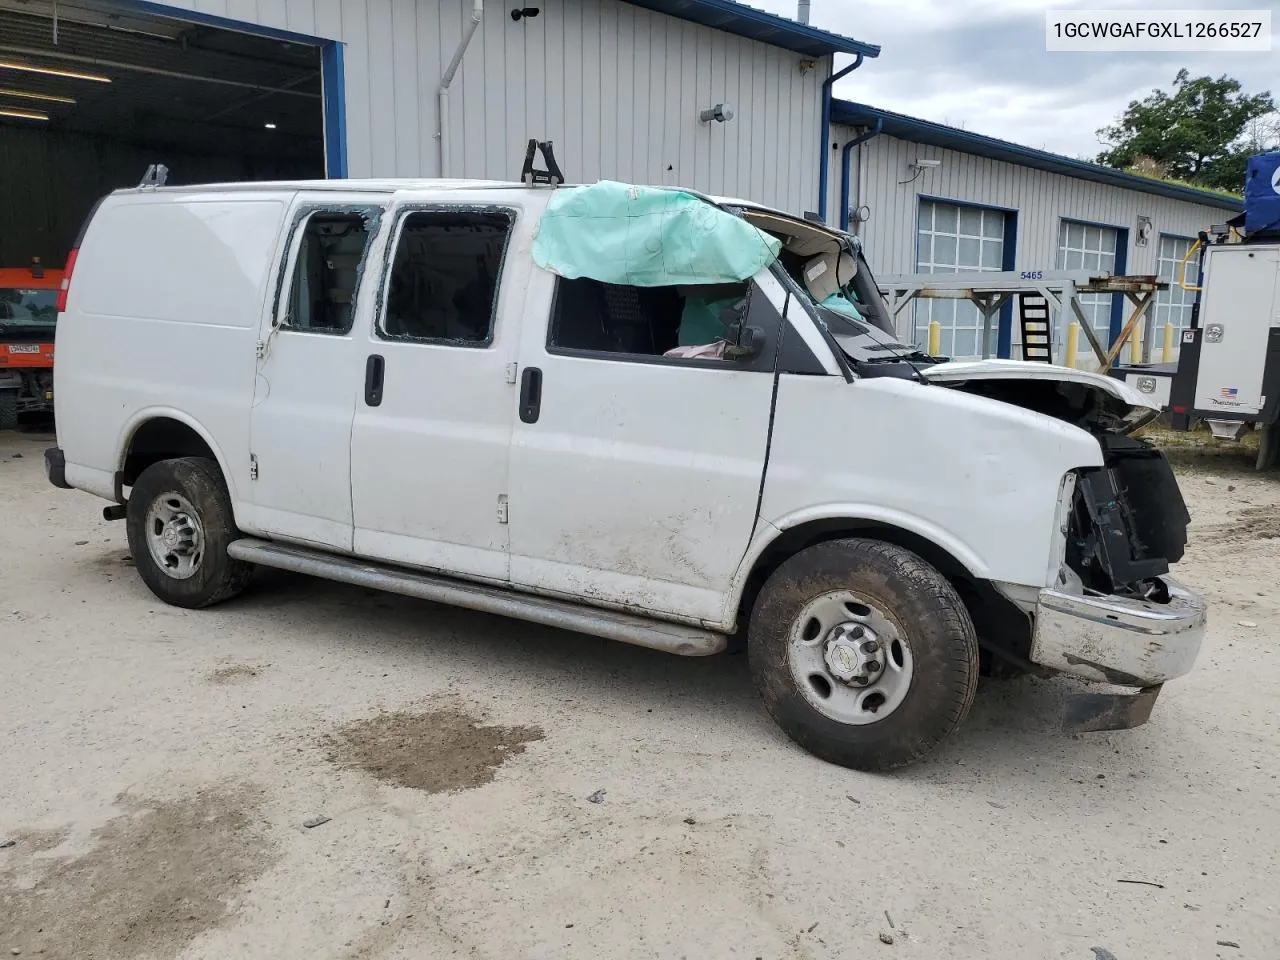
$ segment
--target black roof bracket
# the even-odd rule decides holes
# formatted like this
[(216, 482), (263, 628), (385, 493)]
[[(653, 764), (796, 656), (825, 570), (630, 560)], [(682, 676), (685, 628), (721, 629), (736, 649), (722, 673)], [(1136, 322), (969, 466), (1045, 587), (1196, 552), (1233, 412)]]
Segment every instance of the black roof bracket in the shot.
[[(541, 184), (555, 186), (565, 183), (564, 176), (555, 159), (552, 142), (529, 139), (521, 174), (522, 182), (530, 186)], [(534, 169), (535, 152), (541, 153), (546, 170)]]

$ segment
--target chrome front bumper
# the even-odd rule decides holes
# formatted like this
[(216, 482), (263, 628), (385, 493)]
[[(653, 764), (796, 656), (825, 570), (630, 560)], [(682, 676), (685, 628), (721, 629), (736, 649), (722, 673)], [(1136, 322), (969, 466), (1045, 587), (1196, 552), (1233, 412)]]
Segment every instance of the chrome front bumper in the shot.
[(1049, 669), (1085, 679), (1129, 687), (1149, 688), (1189, 673), (1201, 646), (1206, 626), (1205, 601), (1169, 577), (1164, 577), (1171, 599), (1165, 604), (1123, 598), (1076, 595), (1052, 589), (1041, 590), (1038, 596), (1030, 660)]

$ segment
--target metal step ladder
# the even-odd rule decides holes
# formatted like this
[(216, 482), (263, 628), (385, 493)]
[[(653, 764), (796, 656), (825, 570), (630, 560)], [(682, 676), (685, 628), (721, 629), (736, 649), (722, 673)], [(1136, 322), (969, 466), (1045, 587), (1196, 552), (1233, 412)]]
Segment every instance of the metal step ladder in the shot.
[(1038, 293), (1019, 293), (1019, 317), (1021, 329), (1023, 360), (1052, 363), (1052, 329), (1049, 305), (1046, 297)]

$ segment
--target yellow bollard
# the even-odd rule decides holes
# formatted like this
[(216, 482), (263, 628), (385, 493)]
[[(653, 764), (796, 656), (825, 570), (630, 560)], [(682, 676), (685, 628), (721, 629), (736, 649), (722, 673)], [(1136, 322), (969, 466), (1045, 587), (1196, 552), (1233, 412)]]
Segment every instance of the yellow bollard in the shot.
[(1078, 323), (1072, 321), (1068, 326), (1066, 336), (1066, 344), (1064, 362), (1065, 366), (1074, 368), (1076, 365), (1079, 337), (1080, 332)]
[(942, 328), (940, 322), (934, 321), (929, 323), (928, 332), (928, 352), (930, 356), (939, 356), (941, 353), (941, 332)]
[(1140, 364), (1142, 361), (1142, 347), (1141, 338), (1142, 328), (1136, 325), (1132, 330), (1129, 343), (1130, 349), (1130, 362), (1134, 364)]
[(1174, 329), (1171, 323), (1166, 323), (1163, 329), (1162, 362), (1170, 364), (1173, 360), (1173, 335)]

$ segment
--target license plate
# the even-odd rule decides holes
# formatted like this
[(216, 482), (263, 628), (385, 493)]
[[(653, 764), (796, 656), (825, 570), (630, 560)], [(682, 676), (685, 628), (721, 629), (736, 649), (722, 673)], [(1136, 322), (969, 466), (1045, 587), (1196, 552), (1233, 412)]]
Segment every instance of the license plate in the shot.
[(40, 346), (37, 344), (13, 344), (9, 345), (9, 354), (40, 354)]

